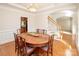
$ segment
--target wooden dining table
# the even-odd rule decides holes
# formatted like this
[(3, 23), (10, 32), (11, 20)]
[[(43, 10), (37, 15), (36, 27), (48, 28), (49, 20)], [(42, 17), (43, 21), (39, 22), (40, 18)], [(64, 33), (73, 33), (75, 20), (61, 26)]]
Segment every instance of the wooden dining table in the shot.
[(48, 45), (50, 41), (49, 37), (51, 37), (49, 35), (45, 34), (33, 33), (29, 32), (31, 33), (22, 33), (18, 35), (23, 38), (23, 40), (24, 38), (27, 45), (28, 46), (35, 48), (34, 54), (35, 53), (38, 57), (40, 53), (40, 49), (43, 47)]
[(50, 36), (46, 34), (33, 33), (22, 33), (18, 35), (26, 40), (25, 41), (29, 46), (34, 47), (42, 47), (48, 44), (49, 40), (49, 38)]

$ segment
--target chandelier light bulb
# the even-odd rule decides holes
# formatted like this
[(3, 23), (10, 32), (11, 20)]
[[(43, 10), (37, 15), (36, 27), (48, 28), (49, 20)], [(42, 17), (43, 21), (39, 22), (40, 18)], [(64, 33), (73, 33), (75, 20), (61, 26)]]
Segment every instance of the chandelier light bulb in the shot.
[(34, 8), (29, 8), (29, 11), (34, 12), (36, 12), (36, 9)]

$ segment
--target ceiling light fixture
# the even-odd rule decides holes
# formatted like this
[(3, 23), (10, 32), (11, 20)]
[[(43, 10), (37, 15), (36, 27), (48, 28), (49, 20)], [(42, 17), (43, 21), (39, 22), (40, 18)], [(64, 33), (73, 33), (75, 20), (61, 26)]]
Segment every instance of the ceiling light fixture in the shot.
[(37, 10), (37, 4), (31, 4), (27, 9), (31, 12), (36, 12)]
[(34, 8), (29, 8), (28, 10), (32, 12), (36, 12), (36, 9)]
[(73, 11), (69, 10), (65, 10), (64, 12), (66, 17), (67, 16), (71, 17), (73, 15)]

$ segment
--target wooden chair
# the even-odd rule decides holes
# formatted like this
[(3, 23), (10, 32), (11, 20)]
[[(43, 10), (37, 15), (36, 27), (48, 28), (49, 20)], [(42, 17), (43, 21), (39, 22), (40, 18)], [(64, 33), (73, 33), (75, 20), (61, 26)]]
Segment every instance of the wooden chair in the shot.
[(49, 42), (50, 48), (50, 53), (52, 57), (53, 55), (53, 45), (54, 35), (50, 36), (50, 44)]
[(32, 54), (32, 53), (35, 49), (36, 48), (28, 47), (25, 41), (25, 39), (24, 39), (19, 36), (15, 34), (14, 35), (16, 39), (15, 40), (15, 50), (17, 50), (17, 55), (23, 56), (27, 55), (28, 56)]
[(21, 51), (24, 45), (24, 42), (20, 39), (22, 38), (18, 37), (18, 34), (14, 33), (15, 43), (15, 53), (16, 51), (17, 55), (21, 55)]
[(27, 32), (25, 28), (21, 28), (20, 31), (22, 33)]
[(22, 28), (23, 29), (17, 29), (17, 34), (23, 33), (27, 31), (26, 30)]
[(43, 29), (37, 29), (37, 31), (35, 32), (42, 34), (47, 34), (47, 30)]
[(15, 34), (14, 32), (15, 44), (15, 53), (16, 51), (18, 56), (19, 54), (19, 46), (18, 48), (19, 42), (17, 36), (16, 32)]
[(47, 34), (47, 30), (43, 29), (43, 34)]
[(17, 29), (17, 34), (21, 34), (21, 29)]
[(47, 53), (47, 56), (51, 55), (52, 57), (53, 55), (53, 40), (51, 36), (49, 37), (49, 41), (47, 45), (47, 46), (41, 48), (43, 51)]

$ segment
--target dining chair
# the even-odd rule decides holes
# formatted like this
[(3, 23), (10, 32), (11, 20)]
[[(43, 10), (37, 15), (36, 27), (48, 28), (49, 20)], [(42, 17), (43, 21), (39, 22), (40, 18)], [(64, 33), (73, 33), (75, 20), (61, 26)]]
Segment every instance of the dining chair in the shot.
[(47, 34), (47, 30), (43, 29), (43, 34)]
[(47, 56), (51, 56), (49, 55), (53, 56), (53, 40), (51, 36), (49, 37), (49, 41), (47, 45), (41, 48), (43, 51), (47, 53)]
[(36, 32), (42, 34), (47, 34), (47, 30), (43, 29), (37, 29)]
[(17, 29), (17, 34), (20, 34), (26, 32), (26, 30), (24, 29)]
[(18, 45), (19, 55), (22, 56), (28, 56), (32, 55), (33, 51), (34, 53), (35, 48), (29, 47), (25, 41), (25, 39), (21, 38), (23, 37), (17, 36), (18, 38), (19, 44)]
[(21, 29), (17, 29), (17, 34), (21, 34)]
[(17, 36), (17, 35), (18, 34), (14, 33), (15, 45), (15, 53), (16, 51), (18, 56), (19, 54), (19, 46), (18, 48), (19, 42)]
[(49, 42), (50, 48), (50, 53), (52, 57), (53, 55), (53, 45), (54, 35), (51, 35), (50, 38), (50, 44)]

